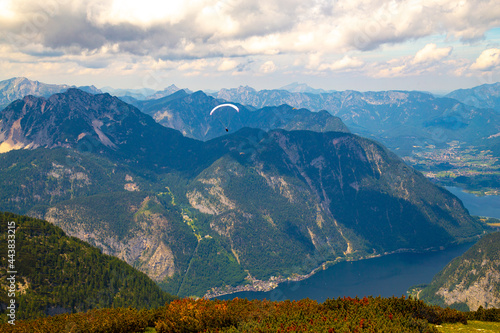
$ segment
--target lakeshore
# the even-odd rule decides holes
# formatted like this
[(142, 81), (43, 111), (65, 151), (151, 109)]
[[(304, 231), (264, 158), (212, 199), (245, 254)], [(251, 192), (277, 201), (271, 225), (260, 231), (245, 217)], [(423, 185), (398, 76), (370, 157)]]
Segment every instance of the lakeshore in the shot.
[[(376, 260), (391, 261), (391, 256), (397, 256), (394, 262), (402, 264), (405, 260), (397, 257), (400, 256), (404, 257), (409, 256), (413, 260), (412, 255), (417, 258), (420, 256), (434, 258), (434, 254), (441, 259), (436, 262), (429, 264), (434, 268), (432, 276), (427, 275), (428, 278), (432, 278), (440, 269), (456, 256), (460, 255), (468, 249), (475, 242), (469, 242), (458, 245), (454, 245), (448, 248), (433, 248), (424, 250), (406, 249), (400, 249), (395, 251), (354, 258), (350, 257), (337, 258), (337, 260), (325, 262), (312, 270), (309, 274), (303, 275), (295, 274), (289, 277), (273, 277), (265, 281), (256, 279), (250, 276), (247, 279), (248, 284), (233, 287), (229, 286), (213, 288), (203, 296), (208, 299), (214, 298), (225, 299), (231, 299), (236, 297), (254, 299), (262, 299), (258, 296), (266, 295), (264, 298), (270, 299), (281, 300), (283, 292), (281, 289), (294, 292), (304, 286), (310, 285), (316, 275), (324, 274), (329, 275), (331, 271), (336, 272), (332, 275), (341, 276), (343, 269), (343, 265), (351, 265), (348, 271), (358, 266), (363, 267), (367, 266), (374, 267), (379, 264)], [(399, 269), (393, 265), (382, 263), (380, 267), (388, 267), (394, 271)], [(407, 289), (403, 289), (399, 295), (406, 294)], [(307, 295), (302, 298), (317, 299)], [(373, 264), (365, 265), (367, 261), (373, 262)], [(357, 296), (355, 295), (347, 294), (344, 296)]]

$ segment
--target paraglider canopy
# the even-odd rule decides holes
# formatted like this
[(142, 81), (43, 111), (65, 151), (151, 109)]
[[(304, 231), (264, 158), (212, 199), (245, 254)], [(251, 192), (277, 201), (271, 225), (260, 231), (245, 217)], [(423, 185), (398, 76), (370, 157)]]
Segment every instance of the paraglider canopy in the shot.
[(223, 107), (230, 107), (234, 108), (237, 112), (239, 112), (239, 108), (236, 106), (235, 105), (226, 103), (227, 104), (221, 104), (217, 106), (211, 110), (210, 114), (211, 116), (214, 112), (216, 110)]
[[(228, 127), (232, 117), (232, 116), (227, 114), (224, 116), (221, 117), (223, 118), (218, 117), (221, 124), (225, 127), (225, 131), (228, 132), (229, 131)], [(215, 107), (211, 110), (210, 115), (213, 115), (216, 110), (220, 108), (227, 107), (228, 107), (232, 108), (236, 110), (236, 112), (239, 112), (239, 108), (235, 105), (227, 103), (225, 104), (221, 104)]]

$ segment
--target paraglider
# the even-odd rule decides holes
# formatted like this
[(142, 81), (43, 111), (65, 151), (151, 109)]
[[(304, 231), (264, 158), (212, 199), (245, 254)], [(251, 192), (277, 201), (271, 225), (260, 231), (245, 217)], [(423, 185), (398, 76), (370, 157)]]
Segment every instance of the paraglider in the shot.
[(215, 107), (211, 110), (210, 114), (211, 116), (214, 112), (216, 110), (222, 107), (230, 107), (234, 108), (237, 112), (239, 112), (239, 108), (235, 105), (231, 104), (226, 103), (228, 104), (221, 104)]
[[(210, 116), (212, 116), (216, 110), (217, 110), (224, 107), (230, 107), (236, 110), (236, 112), (239, 112), (239, 108), (235, 105), (227, 103), (225, 104), (221, 104), (213, 108), (210, 113)], [(229, 131), (228, 126), (229, 128), (228, 124), (222, 122), (220, 118), (219, 121), (221, 121), (221, 124), (225, 127), (225, 131), (227, 132)]]

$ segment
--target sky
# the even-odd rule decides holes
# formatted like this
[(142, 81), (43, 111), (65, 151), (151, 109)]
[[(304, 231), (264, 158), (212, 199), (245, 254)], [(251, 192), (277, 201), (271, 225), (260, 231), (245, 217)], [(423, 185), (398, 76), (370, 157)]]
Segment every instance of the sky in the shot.
[(500, 81), (500, 5), (497, 0), (450, 1), (446, 0), (333, 0), (182, 0), (178, 1), (132, 0), (0, 0), (0, 80), (23, 77), (48, 83), (120, 88), (161, 90), (172, 84), (193, 90), (230, 88), (247, 85), (257, 89), (275, 89), (294, 82), (305, 83), (312, 87), (330, 90), (388, 90), (393, 89), (444, 92)]

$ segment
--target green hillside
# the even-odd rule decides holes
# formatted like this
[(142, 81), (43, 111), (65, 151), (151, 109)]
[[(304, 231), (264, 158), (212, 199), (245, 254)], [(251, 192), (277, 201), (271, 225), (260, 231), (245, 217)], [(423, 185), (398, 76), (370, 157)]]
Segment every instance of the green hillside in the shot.
[(430, 284), (422, 289), (419, 294), (419, 298), (430, 303), (467, 310), (468, 309), (475, 310), (480, 307), (485, 308), (500, 307), (500, 232), (496, 232), (482, 237), (477, 243), (461, 256), (453, 260), (441, 271), (435, 276)]
[[(0, 213), (1, 264), (0, 273), (1, 288), (0, 292), (1, 314), (2, 321), (6, 320), (5, 306), (9, 303), (11, 298), (8, 294), (7, 273), (8, 264), (13, 264), (16, 271), (16, 319), (33, 318), (67, 312), (80, 312), (95, 308), (118, 307), (152, 308), (161, 306), (175, 298), (164, 292), (148, 277), (117, 258), (103, 254), (97, 249), (74, 237), (69, 237), (59, 228), (45, 221), (9, 213)], [(7, 253), (8, 222), (15, 222), (15, 261), (10, 263)]]

